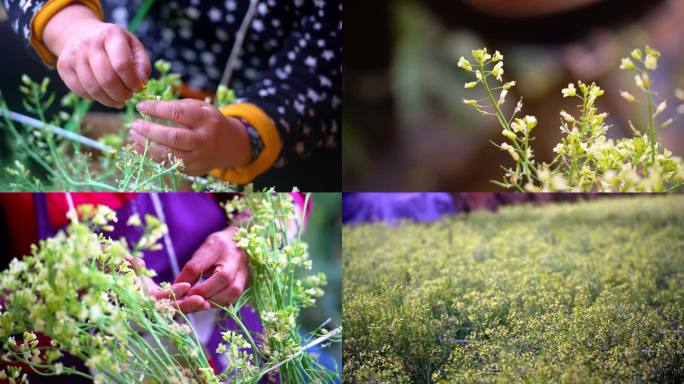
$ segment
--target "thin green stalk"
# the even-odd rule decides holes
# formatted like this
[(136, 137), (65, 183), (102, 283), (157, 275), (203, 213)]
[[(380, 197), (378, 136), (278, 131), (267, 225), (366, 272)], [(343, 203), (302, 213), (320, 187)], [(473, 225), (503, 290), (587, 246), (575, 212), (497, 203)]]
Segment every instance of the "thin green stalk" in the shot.
[(257, 365), (260, 360), (261, 352), (257, 346), (251, 335), (249, 331), (241, 320), (239, 316), (231, 310), (211, 300), (208, 300), (211, 304), (227, 313), (235, 322), (239, 326), (242, 331), (244, 335), (246, 335), (251, 346), (257, 359)]
[[(140, 156), (140, 161), (135, 182), (133, 189), (137, 191), (139, 187), (139, 182), (144, 164), (145, 162), (147, 153), (151, 142), (149, 138), (147, 138), (145, 146), (144, 151), (141, 157)], [(128, 187), (128, 183), (127, 182), (124, 186), (123, 190), (126, 190), (126, 187)]]
[(137, 29), (144, 18), (153, 4), (154, 4), (154, 0), (145, 0), (141, 7), (138, 10), (134, 17), (129, 24), (128, 28), (129, 32), (134, 33)]
[(649, 120), (648, 133), (651, 150), (651, 158), (652, 166), (655, 166), (656, 162), (656, 147), (655, 120), (653, 108), (653, 95), (649, 84), (646, 93), (647, 93), (648, 103), (647, 101)]
[(161, 178), (178, 170), (178, 166), (174, 165), (173, 167), (165, 169), (165, 170), (146, 179), (141, 183), (140, 184), (144, 186), (145, 185), (150, 182), (154, 181), (156, 179)]
[(482, 60), (479, 64), (482, 75), (482, 82), (484, 86), (487, 95), (495, 111), (497, 118), (502, 126), (506, 129), (510, 129), (509, 125), (506, 118), (505, 118), (498, 105), (498, 103), (494, 97), (492, 92), (487, 81), (487, 76), (488, 76), (485, 72), (484, 63)]

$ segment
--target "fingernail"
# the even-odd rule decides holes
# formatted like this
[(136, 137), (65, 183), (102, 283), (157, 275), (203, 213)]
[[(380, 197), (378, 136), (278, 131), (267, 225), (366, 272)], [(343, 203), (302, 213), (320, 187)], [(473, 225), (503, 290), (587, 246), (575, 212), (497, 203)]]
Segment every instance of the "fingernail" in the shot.
[(205, 301), (203, 305), (203, 309), (207, 310), (211, 308), (211, 304), (207, 301)]
[(190, 285), (186, 283), (180, 283), (178, 284), (174, 284), (172, 287), (176, 296), (181, 297), (185, 295), (189, 289)]
[(136, 105), (137, 110), (144, 113), (145, 112), (148, 110), (149, 106), (147, 102), (141, 102)]

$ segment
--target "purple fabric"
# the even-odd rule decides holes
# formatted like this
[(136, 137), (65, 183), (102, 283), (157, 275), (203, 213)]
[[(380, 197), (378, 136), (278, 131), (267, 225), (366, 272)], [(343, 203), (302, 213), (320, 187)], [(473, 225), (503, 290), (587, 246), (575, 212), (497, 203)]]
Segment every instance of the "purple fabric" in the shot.
[(444, 215), (456, 213), (451, 195), (447, 193), (347, 193), (343, 195), (342, 208), (343, 222), (347, 224), (357, 224), (370, 222), (383, 221), (389, 225), (396, 225), (402, 220), (411, 220), (421, 222), (430, 222), (438, 220)]
[[(191, 258), (194, 252), (206, 239), (211, 234), (226, 228), (228, 223), (225, 213), (210, 194), (190, 193), (164, 193), (158, 194), (166, 220), (170, 236), (180, 268)], [(137, 213), (143, 221), (146, 213), (157, 217), (150, 194), (138, 194), (131, 202), (117, 210), (118, 223), (114, 225), (114, 231), (106, 233), (113, 239), (125, 238), (129, 245), (135, 244), (142, 234), (142, 228), (130, 227), (125, 224), (132, 214)], [(144, 257), (147, 267), (158, 272), (154, 280), (158, 283), (166, 281), (172, 282), (175, 278), (166, 249), (158, 251), (146, 251)], [(34, 194), (34, 205), (36, 210), (39, 235), (41, 239), (52, 236), (62, 228), (52, 228), (47, 213), (47, 202), (43, 194)], [(249, 305), (240, 311), (243, 322), (252, 333), (261, 333), (263, 329), (257, 314)], [(215, 351), (221, 339), (221, 330), (217, 325), (213, 331), (206, 346), (214, 360), (222, 371), (226, 367)], [(239, 329), (233, 321), (229, 320), (220, 325), (223, 329)], [(162, 239), (159, 243), (164, 244)]]

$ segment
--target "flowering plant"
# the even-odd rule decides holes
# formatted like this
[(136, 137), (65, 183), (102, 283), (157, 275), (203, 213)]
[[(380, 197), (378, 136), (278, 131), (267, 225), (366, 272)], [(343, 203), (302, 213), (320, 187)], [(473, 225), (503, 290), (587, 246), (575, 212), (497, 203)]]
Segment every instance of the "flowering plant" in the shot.
[[(295, 270), (302, 266), (310, 268), (311, 264), (299, 235), (290, 236), (287, 230), (288, 221), (295, 217), (290, 195), (269, 193), (249, 193), (226, 204), (226, 212), (241, 223), (234, 240), (248, 254), (252, 275), (251, 285), (233, 305), (219, 306), (220, 317), (231, 317), (238, 326), (238, 331), (226, 330), (216, 352), (225, 355), (229, 368), (217, 374), (209, 363), (191, 323), (175, 304), (173, 292), (168, 284), (162, 284), (168, 298), (154, 301), (150, 296), (145, 281), (155, 273), (131, 259), (142, 256), (142, 251), (161, 249), (158, 241), (167, 230), (164, 224), (150, 214), (144, 218), (144, 233), (139, 241), (131, 246), (124, 240), (114, 240), (104, 235), (118, 219), (112, 210), (103, 206), (83, 205), (68, 214), (72, 222), (66, 229), (32, 247), (32, 255), (11, 262), (9, 268), (0, 274), (0, 288), (4, 294), (4, 307), (0, 315), (0, 334), (5, 361), (25, 364), (38, 374), (48, 376), (66, 373), (92, 378), (95, 382), (134, 383), (148, 380), (158, 383), (256, 383), (265, 377), (277, 374), (285, 382), (332, 382), (336, 374), (323, 367), (306, 351), (313, 346), (340, 340), (340, 329), (329, 332), (322, 326), (312, 334), (302, 338), (297, 320), (300, 310), (314, 305), (325, 283), (325, 275), (310, 276), (302, 280), (295, 278)], [(257, 310), (265, 328), (264, 334), (251, 334), (242, 322), (238, 311), (249, 303)], [(94, 376), (63, 365), (57, 360), (66, 352), (77, 357), (95, 372)], [(16, 367), (8, 367), (0, 376), (20, 381), (22, 377)], [(34, 331), (50, 337), (50, 345), (40, 345)], [(134, 215), (127, 225), (143, 226), (141, 219)], [(16, 334), (23, 334), (22, 341), (15, 339)]]
[[(0, 179), (0, 190), (44, 191), (48, 190), (69, 191), (73, 190), (116, 191), (176, 191), (183, 180), (188, 179), (194, 182), (193, 189), (230, 190), (235, 188), (214, 178), (203, 182), (185, 177), (182, 173), (183, 165), (180, 159), (170, 157), (162, 163), (156, 163), (146, 156), (150, 144), (149, 139), (142, 156), (123, 144), (128, 132), (127, 128), (135, 118), (140, 117), (149, 120), (149, 116), (139, 115), (134, 105), (143, 100), (171, 100), (177, 98), (176, 90), (180, 83), (180, 75), (170, 72), (170, 64), (160, 60), (154, 64), (160, 76), (149, 80), (143, 89), (126, 102), (124, 121), (126, 126), (116, 134), (103, 135), (94, 145), (101, 153), (97, 156), (84, 148), (84, 143), (93, 146), (92, 140), (82, 136), (81, 127), (83, 119), (91, 104), (70, 92), (61, 99), (61, 106), (72, 111), (63, 110), (50, 117), (46, 116), (48, 109), (54, 104), (55, 94), (48, 91), (49, 81), (46, 77), (38, 84), (24, 74), (20, 89), (24, 96), (24, 108), (38, 119), (33, 121), (43, 125), (44, 130), (26, 123), (23, 129), (11, 119), (5, 102), (0, 93), (0, 127), (8, 130), (15, 142), (12, 165), (6, 167), (7, 180)], [(233, 92), (223, 86), (218, 90), (215, 103), (217, 107), (233, 102), (236, 98)], [(62, 124), (67, 134), (58, 136), (54, 132)]]
[(496, 213), (480, 212), (450, 217), (430, 224), (405, 222), (393, 228), (380, 223), (343, 227), (344, 281), (343, 324), (345, 328), (343, 383), (676, 383), (684, 381), (684, 256), (684, 210), (672, 208), (684, 205), (684, 196), (674, 195), (651, 195), (539, 206), (504, 207)]
[[(492, 56), (485, 48), (472, 51), (473, 64), (462, 56), (458, 63), (459, 67), (474, 74), (476, 80), (465, 84), (465, 88), (469, 89), (481, 86), (487, 96), (481, 100), (463, 99), (464, 103), (474, 108), (482, 114), (495, 116), (503, 129), (501, 133), (507, 140), (500, 144), (492, 142), (497, 148), (510, 154), (514, 162), (514, 167), (502, 167), (505, 173), (501, 181), (493, 181), (501, 187), (522, 191), (667, 191), (680, 189), (684, 184), (684, 165), (681, 159), (664, 148), (657, 135), (657, 130), (672, 125), (673, 119), (659, 122), (657, 118), (665, 111), (667, 105), (665, 100), (656, 105), (654, 99), (656, 95), (652, 88), (650, 72), (656, 70), (660, 53), (647, 45), (644, 51), (635, 48), (628, 57), (622, 59), (621, 69), (635, 72), (635, 83), (646, 98), (645, 104), (648, 112), (648, 122), (642, 130), (629, 123), (635, 136), (618, 140), (608, 139), (606, 134), (610, 126), (605, 122), (608, 114), (599, 112), (595, 101), (605, 93), (596, 83), (588, 84), (578, 81), (576, 86), (572, 83), (562, 90), (563, 97), (578, 98), (581, 115), (576, 117), (565, 111), (560, 112), (560, 128), (564, 138), (554, 148), (556, 156), (550, 164), (535, 160), (531, 143), (534, 139), (533, 131), (537, 126), (537, 119), (533, 116), (520, 117), (523, 100), (519, 100), (510, 117), (503, 113), (501, 107), (505, 102), (509, 90), (516, 85), (515, 81), (503, 82), (503, 56), (498, 50)], [(637, 98), (625, 90), (620, 93), (627, 102), (637, 103)], [(493, 80), (504, 83), (498, 87)], [(684, 93), (678, 92), (678, 97), (684, 97)]]

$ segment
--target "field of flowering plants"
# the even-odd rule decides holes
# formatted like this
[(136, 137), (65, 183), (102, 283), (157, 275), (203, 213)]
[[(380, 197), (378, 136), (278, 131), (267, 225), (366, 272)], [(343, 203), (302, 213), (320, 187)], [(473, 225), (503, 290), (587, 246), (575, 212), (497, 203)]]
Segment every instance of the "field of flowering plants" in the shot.
[(396, 227), (374, 224), (343, 228), (343, 259), (344, 287), (343, 325), (346, 329), (343, 351), (344, 383), (443, 383), (468, 382), (587, 383), (592, 382), (681, 383), (684, 377), (684, 195), (611, 198), (571, 204), (507, 207), (496, 213), (475, 213), (446, 219), (430, 224), (404, 223)]

